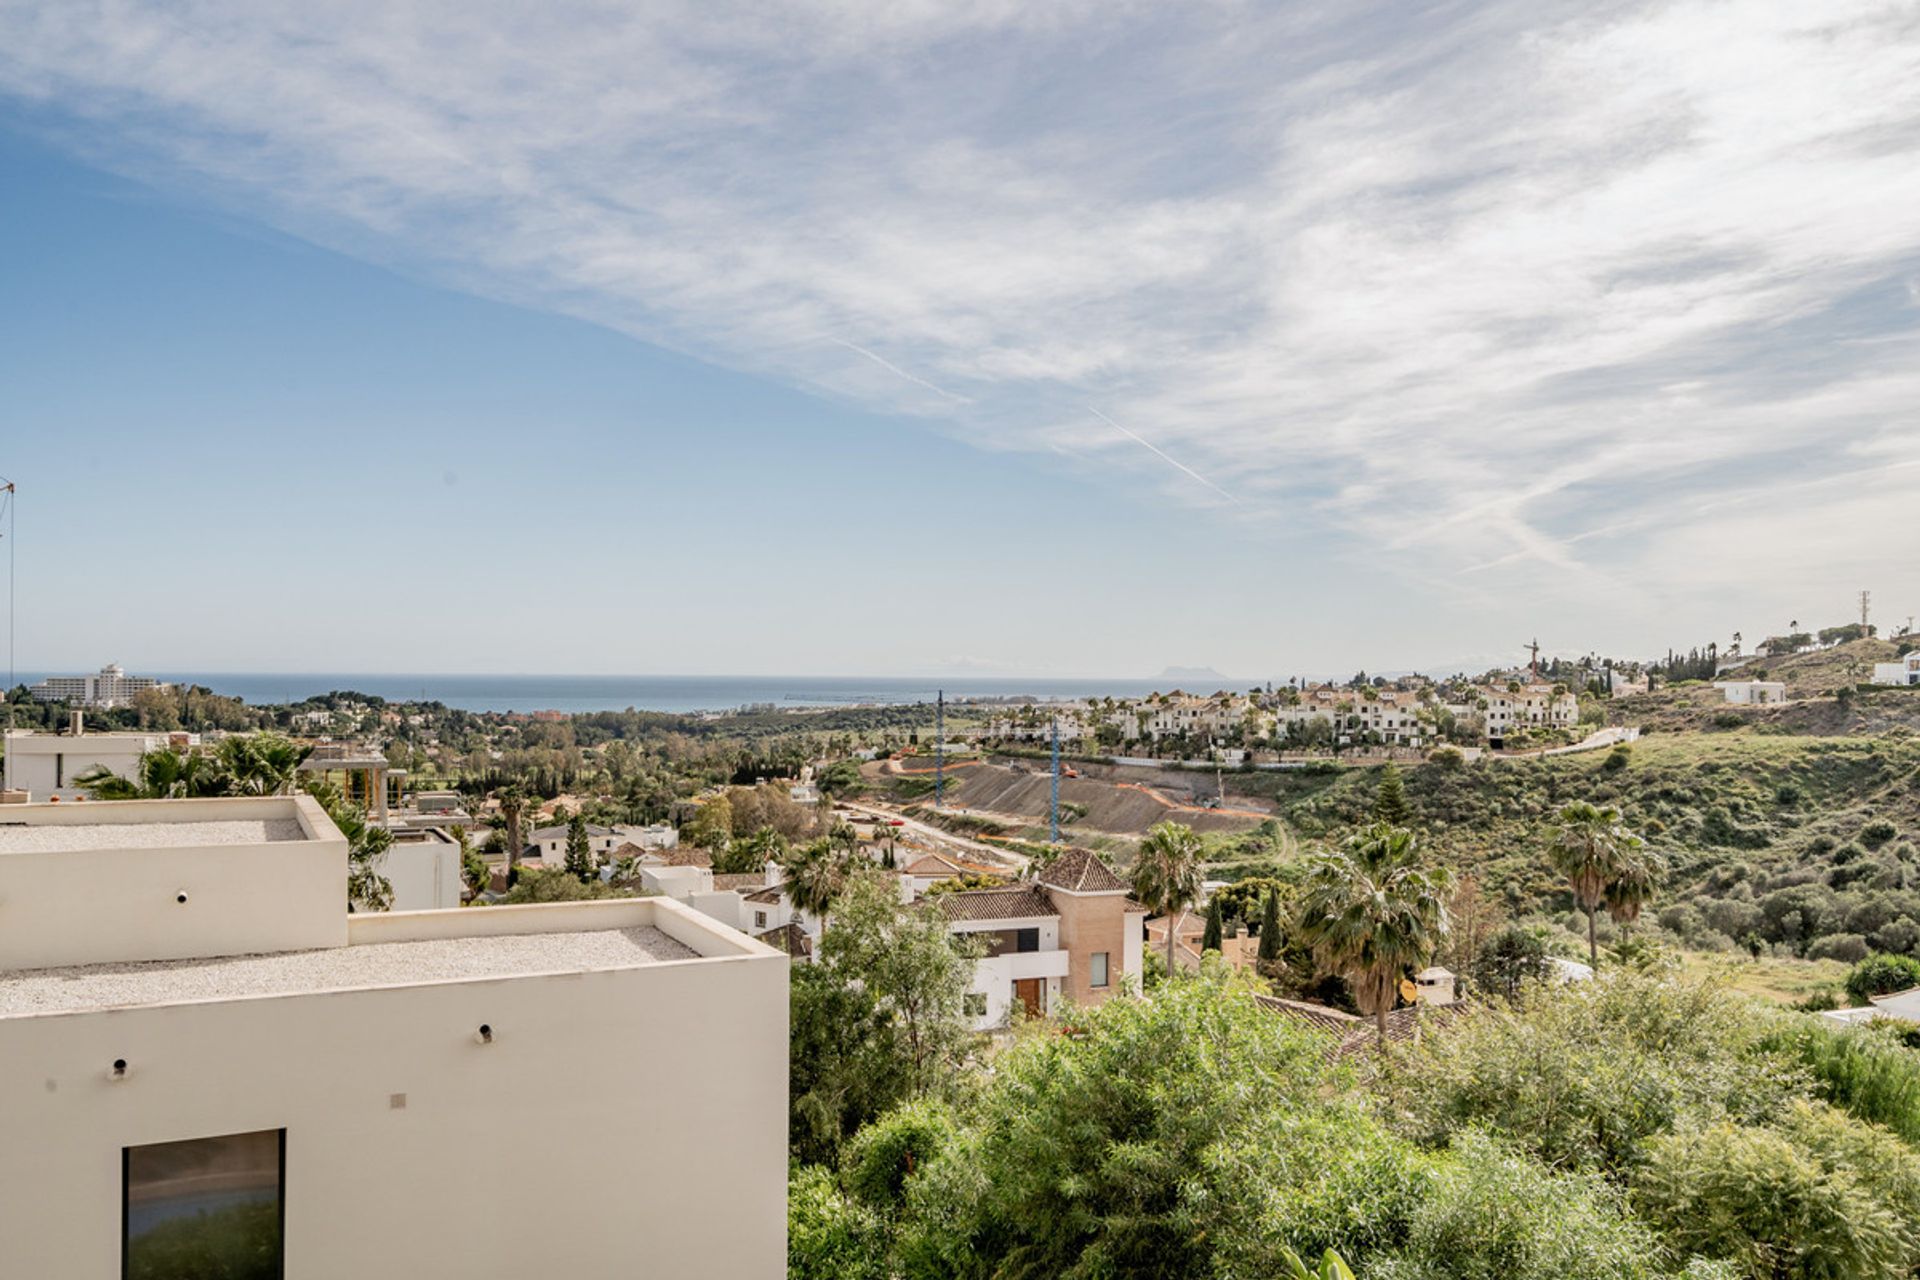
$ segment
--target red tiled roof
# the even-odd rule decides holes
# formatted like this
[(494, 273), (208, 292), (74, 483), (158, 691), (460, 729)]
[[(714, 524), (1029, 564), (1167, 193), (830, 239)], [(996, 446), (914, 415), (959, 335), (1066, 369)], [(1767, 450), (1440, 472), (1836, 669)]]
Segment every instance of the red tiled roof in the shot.
[(968, 890), (936, 895), (933, 899), (951, 922), (971, 922), (1054, 916), (1059, 914), (1043, 891), (1031, 885), (1013, 886)]
[(1041, 884), (1071, 892), (1088, 893), (1125, 892), (1129, 886), (1092, 851), (1075, 848), (1063, 852), (1041, 872), (1038, 878)]
[(785, 891), (785, 884), (784, 882), (765, 887), (756, 892), (745, 895), (747, 901), (759, 903), (777, 903), (781, 901)]

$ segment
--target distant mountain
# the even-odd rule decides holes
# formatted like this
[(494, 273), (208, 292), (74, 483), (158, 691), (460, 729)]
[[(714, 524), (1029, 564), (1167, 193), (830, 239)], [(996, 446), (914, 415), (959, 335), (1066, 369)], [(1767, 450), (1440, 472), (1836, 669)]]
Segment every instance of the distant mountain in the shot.
[(1168, 666), (1154, 679), (1190, 683), (1213, 682), (1215, 688), (1237, 687), (1232, 679), (1209, 667)]

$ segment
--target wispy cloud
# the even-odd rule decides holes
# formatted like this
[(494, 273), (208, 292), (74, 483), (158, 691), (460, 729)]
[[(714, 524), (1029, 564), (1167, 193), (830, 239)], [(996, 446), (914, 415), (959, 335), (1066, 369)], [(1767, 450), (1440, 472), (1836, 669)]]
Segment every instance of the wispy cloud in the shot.
[(877, 406), (915, 413), (986, 445), (1125, 464), (1080, 406), (1124, 403), (1132, 428), (1092, 415), (1171, 465), (1164, 491), (1248, 520), (1278, 509), (1336, 532), (1393, 570), (1576, 596), (1601, 580), (1637, 582), (1650, 610), (1669, 592), (1807, 590), (1838, 569), (1914, 574), (1884, 547), (1894, 530), (1843, 513), (1894, 510), (1920, 496), (1912, 469), (1883, 467), (1854, 483), (1779, 492), (1781, 472), (1808, 483), (1911, 450), (1920, 303), (1920, 7), (1910, 1), (1498, 0), (1467, 6), (1101, 4), (1092, 0), (863, 3), (264, 3), (1, 0), (0, 86), (108, 162), (170, 182), (194, 180), (312, 239)]

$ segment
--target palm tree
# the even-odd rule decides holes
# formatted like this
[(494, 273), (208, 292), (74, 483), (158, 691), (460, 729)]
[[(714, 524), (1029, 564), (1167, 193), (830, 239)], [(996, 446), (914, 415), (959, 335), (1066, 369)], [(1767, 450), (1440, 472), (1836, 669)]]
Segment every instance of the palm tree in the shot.
[(789, 849), (781, 862), (786, 881), (786, 895), (796, 908), (821, 920), (823, 927), (834, 902), (845, 886), (847, 875), (847, 859), (830, 838), (823, 837)]
[(299, 766), (312, 750), (278, 734), (260, 733), (227, 737), (218, 746), (219, 763), (230, 780), (230, 789), (234, 794), (258, 796), (290, 793)]
[(146, 752), (140, 756), (133, 779), (122, 777), (103, 765), (97, 765), (77, 775), (73, 783), (97, 800), (155, 799), (229, 795), (231, 779), (217, 758), (196, 750), (183, 752), (169, 747)]
[(1624, 927), (1632, 923), (1651, 899), (1659, 876), (1665, 869), (1664, 859), (1654, 850), (1637, 844), (1623, 852), (1617, 876), (1605, 887), (1605, 906), (1611, 919)]
[(1170, 980), (1175, 973), (1175, 947), (1177, 916), (1197, 899), (1201, 888), (1201, 841), (1190, 827), (1165, 820), (1153, 826), (1142, 841), (1133, 870), (1133, 894), (1149, 910), (1164, 917), (1167, 923), (1167, 974)]
[(1444, 900), (1445, 876), (1422, 866), (1413, 832), (1380, 822), (1348, 840), (1344, 849), (1311, 857), (1297, 919), (1301, 937), (1312, 948), (1321, 966), (1346, 978), (1361, 1011), (1375, 1017), (1381, 1046), (1386, 1046), (1386, 1014), (1393, 1008), (1400, 983), (1408, 972), (1425, 966), (1448, 933), (1450, 924)]
[(507, 848), (507, 868), (510, 879), (517, 870), (520, 855), (525, 843), (523, 820), (528, 801), (527, 795), (517, 783), (501, 788), (498, 799), (502, 824), (502, 836)]
[(1619, 882), (1629, 882), (1621, 900), (1626, 920), (1637, 914), (1641, 903), (1650, 895), (1654, 868), (1643, 854), (1644, 842), (1622, 824), (1620, 812), (1611, 806), (1601, 807), (1579, 800), (1561, 809), (1559, 826), (1550, 850), (1553, 866), (1569, 883), (1577, 906), (1588, 916), (1590, 962), (1597, 965), (1596, 912), (1608, 903), (1609, 887)]

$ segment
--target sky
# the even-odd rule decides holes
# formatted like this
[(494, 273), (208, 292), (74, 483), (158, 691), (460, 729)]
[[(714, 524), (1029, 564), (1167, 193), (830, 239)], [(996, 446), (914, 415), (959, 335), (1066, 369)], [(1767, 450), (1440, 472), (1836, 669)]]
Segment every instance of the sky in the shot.
[(1864, 587), (1883, 626), (1920, 611), (1912, 533), (1920, 475), (1920, 0), (1157, 4), (1080, 0), (581, 3), (0, 0), (0, 476), (16, 482), (14, 657), (22, 670), (341, 671), (1151, 675), (1172, 664), (1253, 677), (1512, 663), (1535, 636), (1547, 653), (1633, 656), (1855, 618)]

